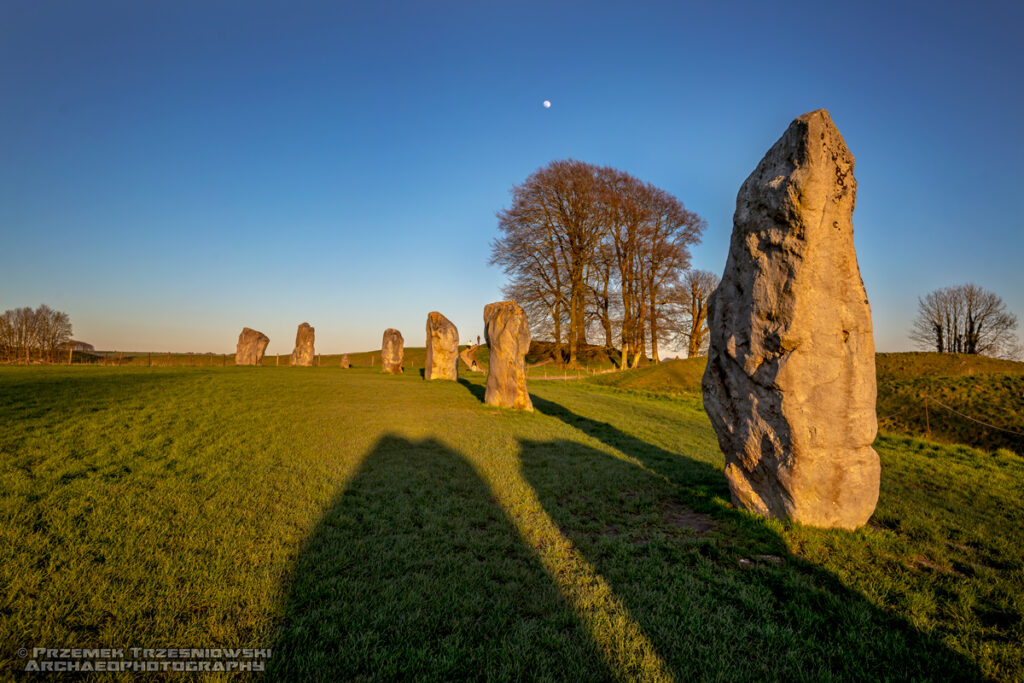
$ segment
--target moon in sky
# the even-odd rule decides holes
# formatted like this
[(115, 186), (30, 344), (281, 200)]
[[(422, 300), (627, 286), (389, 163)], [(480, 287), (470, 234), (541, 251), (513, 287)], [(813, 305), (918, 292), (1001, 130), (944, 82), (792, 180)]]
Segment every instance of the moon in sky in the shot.
[(546, 108), (550, 108), (551, 106), (551, 102), (547, 100), (546, 99), (543, 103), (543, 106)]

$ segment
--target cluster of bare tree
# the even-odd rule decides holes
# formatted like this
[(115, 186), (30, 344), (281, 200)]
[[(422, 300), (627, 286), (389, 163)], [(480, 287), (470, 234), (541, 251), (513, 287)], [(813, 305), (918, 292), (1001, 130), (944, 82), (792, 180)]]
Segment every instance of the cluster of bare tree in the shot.
[(549, 337), (568, 348), (568, 362), (575, 365), (579, 349), (587, 343), (588, 332), (603, 333), (605, 348), (621, 346), (622, 364), (636, 365), (649, 347), (653, 358), (658, 359), (658, 342), (683, 342), (694, 356), (706, 343), (706, 297), (718, 282), (712, 274), (689, 270), (689, 246), (698, 242), (706, 222), (669, 193), (621, 171), (573, 160), (552, 162), (512, 189), (512, 206), (497, 213), (501, 234), (492, 244), (491, 264), (500, 265), (510, 278), (503, 295), (518, 302), (528, 314), (535, 335)]
[(56, 351), (67, 348), (72, 332), (72, 327), (68, 314), (53, 310), (44, 304), (33, 310), (30, 306), (5, 311), (0, 317), (0, 353), (5, 359), (29, 361), (33, 357), (45, 360), (54, 360)]
[(952, 353), (978, 354), (1000, 357), (1016, 356), (1020, 351), (1016, 333), (1017, 318), (1008, 311), (1000, 297), (972, 283), (934, 290), (919, 299), (918, 313), (912, 324), (910, 337), (920, 348)]

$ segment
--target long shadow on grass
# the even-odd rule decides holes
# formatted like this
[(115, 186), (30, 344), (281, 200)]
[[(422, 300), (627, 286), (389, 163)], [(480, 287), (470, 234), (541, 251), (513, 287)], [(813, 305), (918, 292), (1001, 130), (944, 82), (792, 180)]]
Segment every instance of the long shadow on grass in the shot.
[(486, 387), (483, 385), (471, 382), (464, 378), (461, 377), (456, 381), (463, 386), (475, 397), (482, 402), (485, 401)]
[(274, 647), (271, 677), (295, 680), (371, 680), (549, 679), (600, 680), (610, 678), (588, 635), (536, 557), (465, 458), (433, 440), (414, 442), (394, 436), (383, 437), (365, 458), (356, 476), (323, 516), (297, 560), (288, 593), (284, 623)]
[(642, 467), (573, 441), (522, 443), (522, 469), (549, 516), (611, 586), (679, 680), (883, 680), (887, 679), (970, 680), (982, 678), (975, 663), (915, 628), (905, 620), (877, 608), (859, 594), (843, 586), (835, 575), (788, 553), (781, 538), (767, 524), (728, 508), (723, 499), (729, 494), (721, 473), (708, 465), (649, 444), (606, 423), (583, 417), (556, 403), (533, 396), (534, 406), (639, 461)]

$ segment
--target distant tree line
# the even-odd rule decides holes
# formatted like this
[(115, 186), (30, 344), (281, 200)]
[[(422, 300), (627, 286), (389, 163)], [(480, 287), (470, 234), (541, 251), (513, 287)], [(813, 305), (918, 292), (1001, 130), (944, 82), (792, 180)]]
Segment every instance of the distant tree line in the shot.
[(912, 324), (910, 336), (919, 348), (934, 350), (940, 353), (978, 354), (999, 357), (1010, 357), (1019, 355), (1020, 349), (1016, 335), (1017, 319), (1007, 308), (999, 296), (972, 283), (935, 290), (918, 299), (918, 312)]
[(5, 311), (0, 317), (0, 356), (7, 360), (29, 360), (36, 358), (43, 360), (53, 361), (57, 351), (68, 348), (71, 339), (72, 327), (70, 319), (67, 313), (55, 311), (44, 304), (35, 309), (28, 307), (17, 308)]
[(660, 343), (682, 343), (693, 356), (706, 349), (706, 300), (718, 279), (711, 273), (690, 270), (690, 245), (698, 243), (706, 222), (670, 193), (616, 169), (570, 160), (552, 162), (512, 189), (512, 206), (497, 213), (500, 236), (492, 243), (491, 264), (501, 266), (510, 279), (502, 293), (525, 308), (534, 335), (548, 337), (567, 350), (569, 364), (574, 364), (589, 335), (601, 336), (606, 349), (620, 348), (622, 363), (635, 366), (650, 348), (653, 359), (658, 360)]

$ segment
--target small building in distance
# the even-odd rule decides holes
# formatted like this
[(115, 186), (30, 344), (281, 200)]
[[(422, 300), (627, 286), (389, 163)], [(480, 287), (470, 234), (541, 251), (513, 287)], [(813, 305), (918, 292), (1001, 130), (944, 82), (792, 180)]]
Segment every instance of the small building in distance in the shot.
[(93, 345), (85, 342), (74, 340), (70, 340), (63, 345), (64, 350), (69, 349), (73, 351), (92, 352), (95, 350)]

